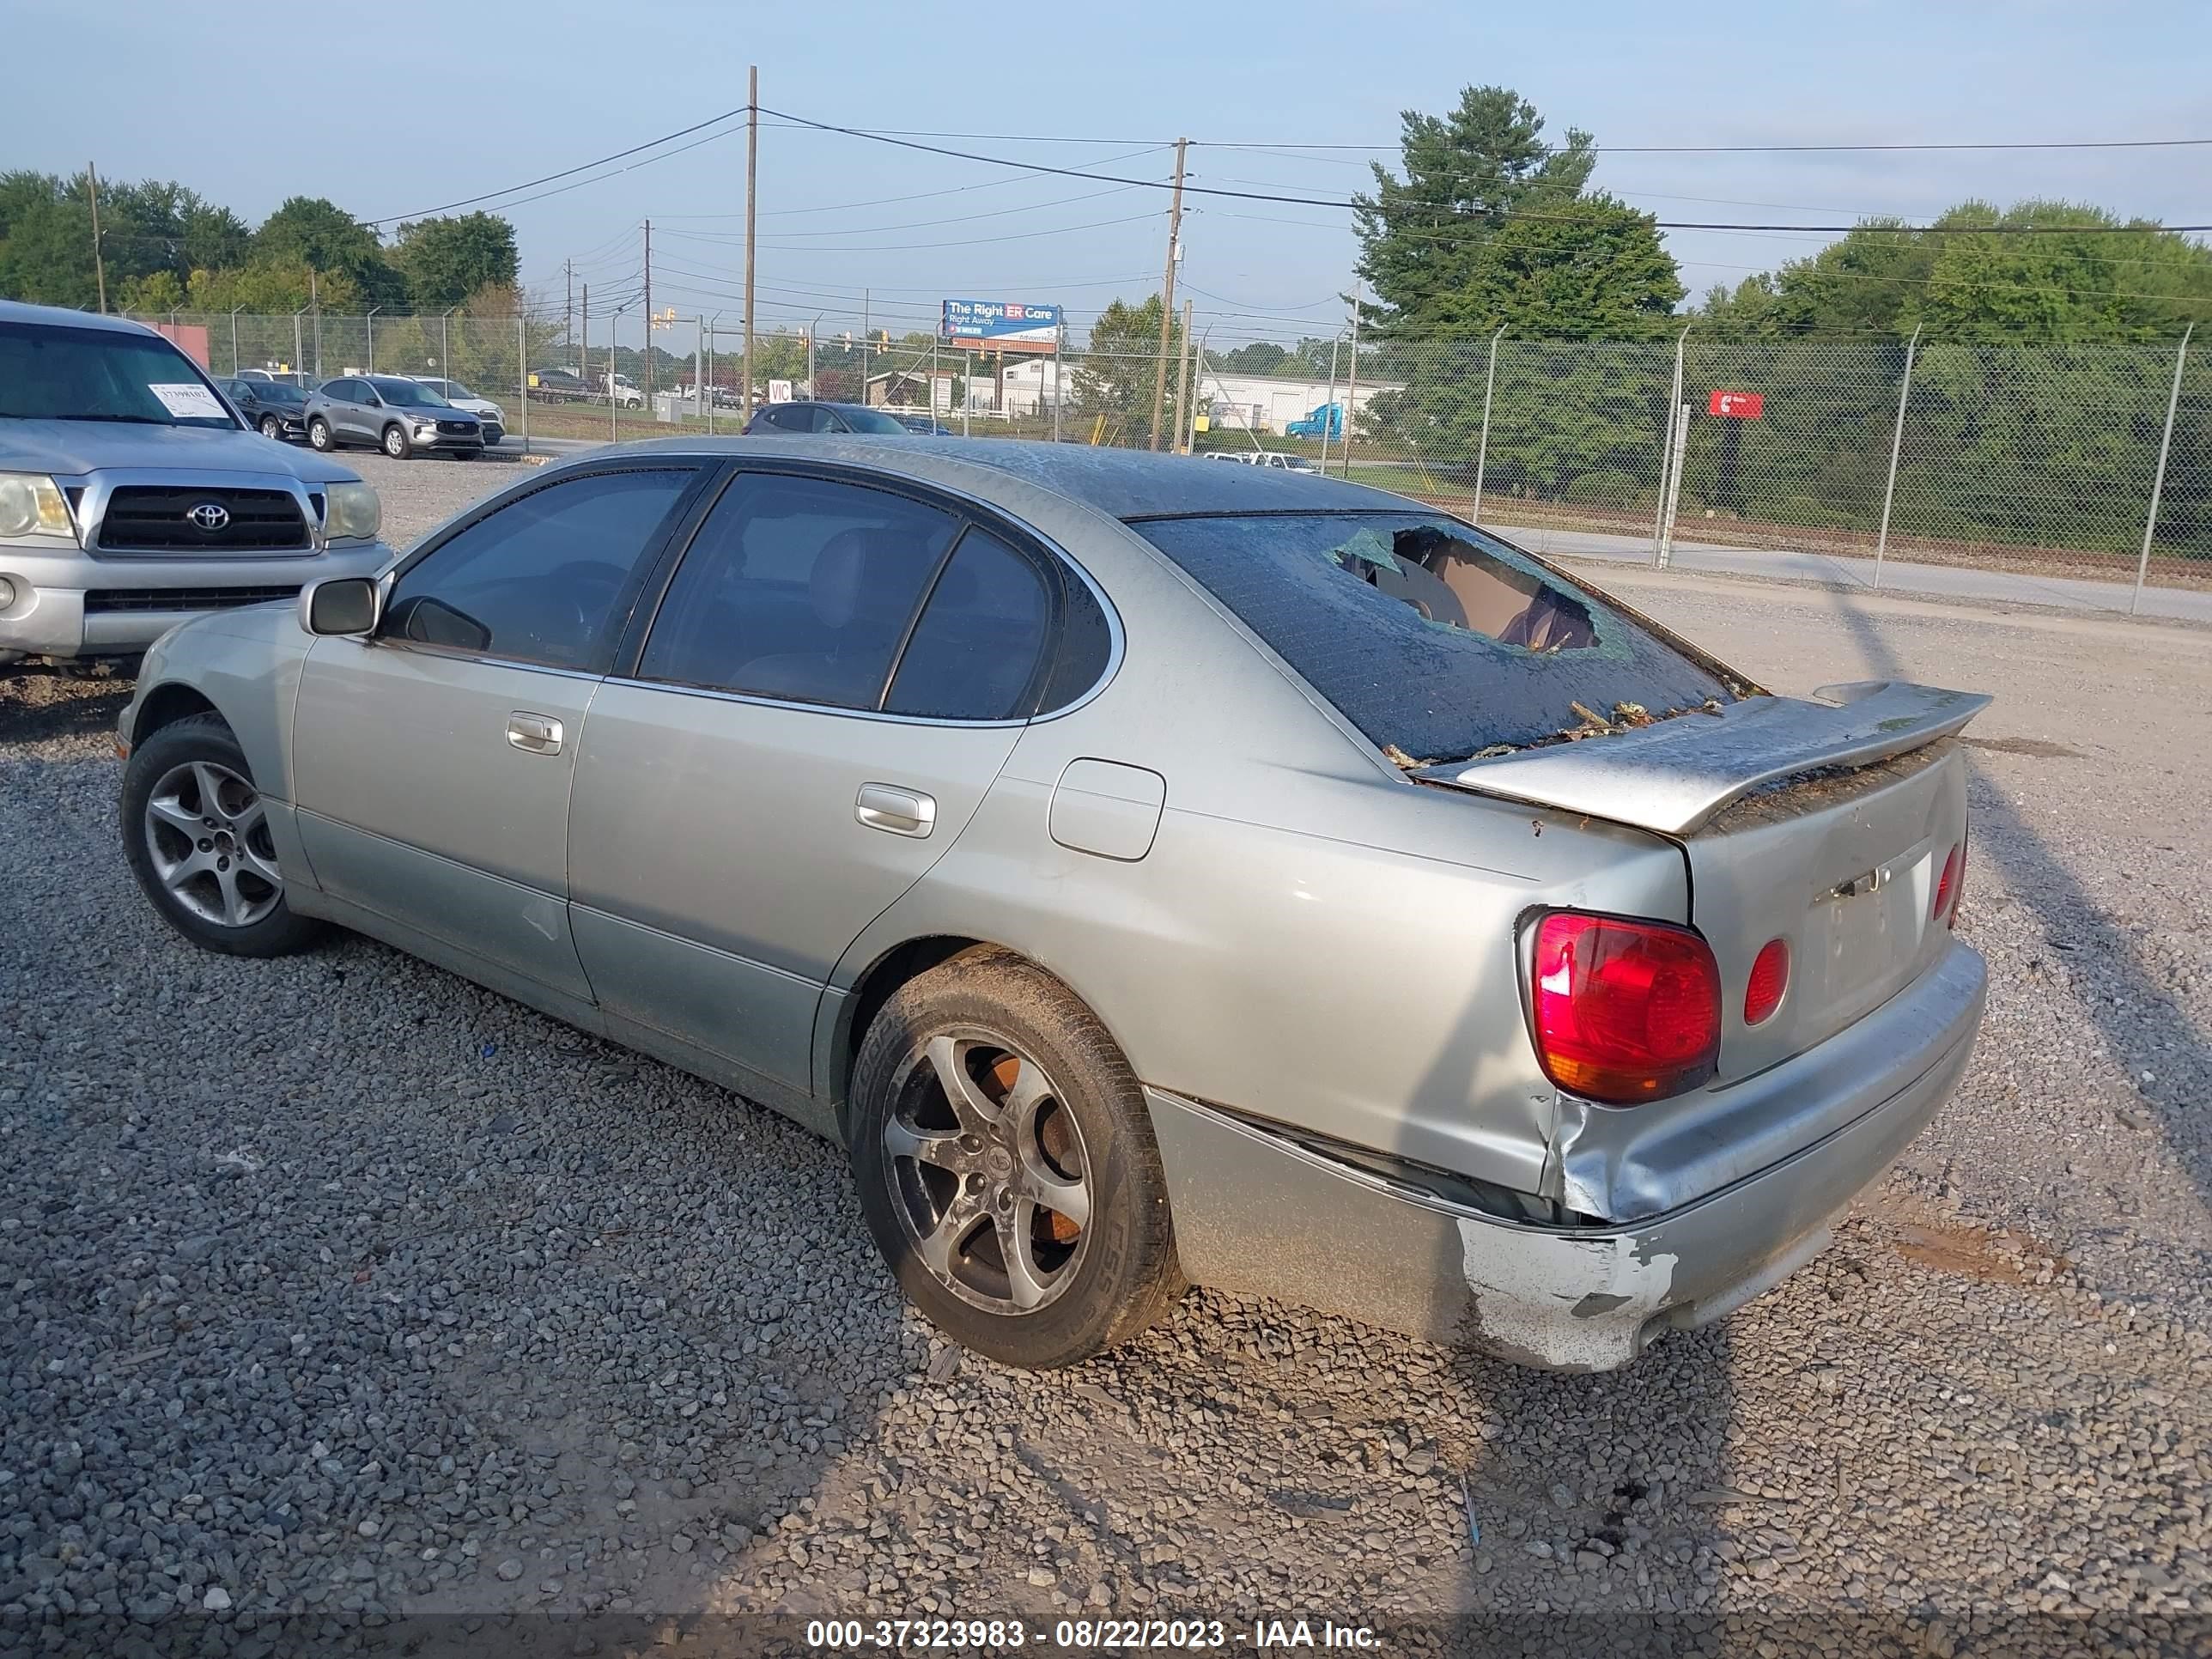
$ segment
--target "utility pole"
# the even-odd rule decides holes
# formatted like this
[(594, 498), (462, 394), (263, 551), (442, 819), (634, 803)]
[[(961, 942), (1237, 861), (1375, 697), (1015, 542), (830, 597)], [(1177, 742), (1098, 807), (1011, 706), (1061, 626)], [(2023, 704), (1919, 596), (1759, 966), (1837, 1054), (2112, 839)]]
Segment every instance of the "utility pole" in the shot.
[(643, 222), (644, 241), (643, 287), (642, 295), (646, 323), (644, 339), (643, 382), (646, 412), (650, 415), (654, 388), (652, 334), (655, 322), (651, 295), (651, 252), (650, 222), (648, 217)]
[(88, 162), (88, 175), (93, 241), (99, 297), (99, 307), (101, 315), (106, 313), (104, 272), (104, 261), (99, 219), (96, 167)]
[(860, 339), (860, 386), (856, 401), (864, 406), (867, 404), (869, 337), (871, 316), (871, 290), (864, 287), (863, 325)]
[(567, 281), (567, 308), (563, 338), (565, 346), (573, 348), (576, 341), (575, 289), (573, 259), (563, 261)]
[(322, 378), (319, 300), (319, 274), (312, 264), (309, 268), (311, 289), (311, 313), (313, 321), (314, 374), (319, 380)]
[(758, 113), (757, 65), (749, 68), (747, 167), (745, 207), (745, 254), (742, 416), (748, 423), (752, 412), (756, 259), (755, 222), (757, 186)]
[(582, 289), (581, 328), (579, 341), (579, 355), (577, 360), (577, 371), (579, 377), (584, 383), (588, 395), (589, 362), (588, 347), (589, 288), (586, 281)]
[(1182, 350), (1178, 353), (1178, 383), (1176, 400), (1176, 438), (1170, 448), (1182, 453), (1188, 453), (1188, 448), (1182, 441), (1182, 434), (1189, 424), (1191, 369), (1190, 352), (1193, 342), (1193, 303), (1187, 298), (1184, 302), (1182, 325)]
[(1162, 295), (1162, 320), (1156, 369), (1155, 397), (1148, 447), (1154, 451), (1159, 450), (1166, 393), (1167, 358), (1171, 339), (1176, 272), (1180, 253), (1179, 234), (1188, 139), (1177, 138), (1170, 228)]

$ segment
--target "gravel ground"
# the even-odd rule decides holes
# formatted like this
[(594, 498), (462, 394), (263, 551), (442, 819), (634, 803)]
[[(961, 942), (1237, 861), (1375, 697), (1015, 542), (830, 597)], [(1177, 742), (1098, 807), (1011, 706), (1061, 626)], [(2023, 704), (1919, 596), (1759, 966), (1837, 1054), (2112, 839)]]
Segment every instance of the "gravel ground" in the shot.
[[(2204, 1651), (2212, 1640), (2212, 1121), (2206, 1118), (2212, 900), (2202, 867), (2212, 670), (2203, 633), (1676, 576), (1613, 578), (1626, 596), (1784, 690), (1894, 672), (2000, 694), (1973, 729), (1976, 821), (1964, 926), (1995, 970), (1984, 1047), (1963, 1090), (1815, 1264), (1718, 1328), (1670, 1338), (1625, 1374), (1574, 1379), (1522, 1372), (1278, 1305), (1199, 1293), (1139, 1344), (1073, 1372), (1030, 1376), (959, 1356), (902, 1307), (870, 1246), (839, 1154), (768, 1113), (358, 938), (274, 963), (203, 955), (158, 925), (132, 888), (113, 836), (115, 687), (38, 676), (0, 681), (0, 843), (15, 854), (0, 911), (0, 1651), (125, 1651), (131, 1636), (204, 1651), (750, 1651), (776, 1616), (1220, 1618), (1232, 1643), (1262, 1617), (1376, 1622), (1402, 1648), (1481, 1636), (1510, 1650), (1973, 1654)], [(397, 542), (495, 483), (489, 467), (365, 460)]]

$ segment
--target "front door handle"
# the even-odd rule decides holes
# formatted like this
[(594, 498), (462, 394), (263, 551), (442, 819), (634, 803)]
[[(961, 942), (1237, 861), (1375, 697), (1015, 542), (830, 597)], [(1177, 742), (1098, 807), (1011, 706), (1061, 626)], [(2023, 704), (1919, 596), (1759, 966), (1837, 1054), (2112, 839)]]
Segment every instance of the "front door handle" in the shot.
[(529, 753), (557, 754), (561, 750), (563, 738), (562, 723), (555, 718), (522, 711), (510, 713), (507, 728), (507, 739), (511, 746)]
[(894, 834), (916, 838), (927, 838), (933, 828), (937, 806), (931, 795), (895, 786), (868, 782), (860, 787), (856, 801), (855, 816), (860, 823)]

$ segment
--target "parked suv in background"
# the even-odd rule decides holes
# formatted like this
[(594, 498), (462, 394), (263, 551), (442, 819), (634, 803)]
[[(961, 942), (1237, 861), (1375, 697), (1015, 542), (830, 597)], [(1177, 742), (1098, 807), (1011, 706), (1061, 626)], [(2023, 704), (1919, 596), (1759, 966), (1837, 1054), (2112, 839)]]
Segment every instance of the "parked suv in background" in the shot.
[(404, 459), (421, 451), (472, 459), (481, 453), (487, 439), (479, 417), (458, 408), (431, 389), (404, 376), (357, 375), (327, 380), (308, 397), (306, 410), (307, 436), (315, 449), (328, 452), (349, 443), (377, 446), (393, 459)]
[(0, 666), (26, 660), (135, 657), (174, 624), (204, 612), (294, 598), (303, 585), (328, 576), (374, 574), (392, 556), (378, 538), (380, 508), (374, 491), (343, 465), (270, 444), (243, 426), (206, 375), (172, 343), (143, 325), (74, 311), (0, 301)]
[(480, 396), (458, 380), (438, 377), (410, 377), (458, 407), (478, 416), (484, 428), (484, 442), (489, 446), (500, 442), (505, 434), (504, 412), (500, 404)]
[(249, 424), (270, 439), (303, 441), (306, 436), (304, 416), (307, 393), (285, 382), (241, 376), (219, 382)]

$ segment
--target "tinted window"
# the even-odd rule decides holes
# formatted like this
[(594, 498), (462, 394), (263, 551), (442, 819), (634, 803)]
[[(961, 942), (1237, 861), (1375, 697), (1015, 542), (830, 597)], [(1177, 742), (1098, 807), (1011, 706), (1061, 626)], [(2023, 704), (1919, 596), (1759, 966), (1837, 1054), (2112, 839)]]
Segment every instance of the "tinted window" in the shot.
[(959, 526), (954, 516), (890, 493), (823, 480), (757, 474), (733, 481), (702, 526), (672, 582), (640, 663), (641, 677), (803, 702), (876, 708), (908, 623)]
[(690, 469), (665, 468), (595, 474), (559, 481), (518, 499), (453, 536), (399, 577), (381, 631), (385, 635), (461, 651), (567, 668), (604, 672), (641, 574), (641, 565), (693, 474)]
[(1211, 592), (1376, 744), (1417, 760), (1462, 759), (1492, 744), (1526, 744), (1583, 726), (1577, 704), (1613, 719), (1617, 703), (1638, 705), (1656, 717), (1733, 695), (1729, 686), (1650, 630), (1588, 590), (1468, 526), (1417, 513), (1171, 519), (1136, 521), (1133, 526)]
[(358, 400), (359, 393), (355, 382), (341, 378), (326, 384), (323, 390), (323, 395), (334, 401), (351, 402)]
[(901, 659), (884, 707), (888, 712), (946, 719), (1000, 720), (1026, 714), (1034, 704), (1033, 686), (1049, 621), (1049, 599), (1042, 576), (1032, 562), (988, 532), (969, 530), (933, 588)]
[(1065, 595), (1057, 643), (1051, 668), (1037, 706), (1040, 714), (1066, 707), (1090, 691), (1104, 675), (1111, 659), (1111, 636), (1108, 618), (1099, 601), (1085, 582), (1071, 575), (1061, 582)]
[(764, 417), (770, 428), (786, 431), (802, 432), (810, 430), (811, 426), (811, 410), (809, 407), (779, 405), (766, 410)]
[(894, 417), (866, 407), (848, 406), (838, 410), (848, 428), (855, 433), (908, 436), (908, 428)]

